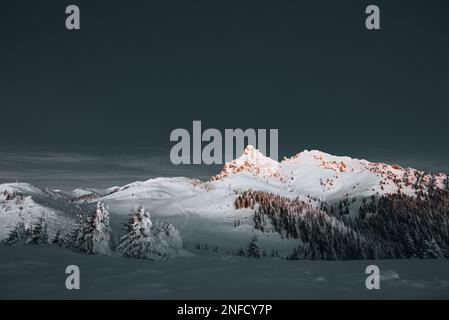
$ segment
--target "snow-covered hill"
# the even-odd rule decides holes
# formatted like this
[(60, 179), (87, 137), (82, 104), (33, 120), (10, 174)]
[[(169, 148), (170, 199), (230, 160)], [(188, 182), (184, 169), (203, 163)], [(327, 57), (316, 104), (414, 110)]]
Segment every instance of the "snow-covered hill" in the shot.
[(339, 201), (345, 198), (379, 196), (398, 193), (414, 196), (427, 193), (430, 188), (449, 189), (449, 180), (446, 174), (427, 173), (411, 168), (403, 168), (397, 165), (392, 165), (330, 155), (319, 151), (305, 151), (279, 162), (266, 157), (252, 146), (248, 146), (241, 157), (224, 165), (222, 171), (205, 183), (195, 179), (179, 178), (158, 178), (140, 182), (135, 182), (122, 187), (113, 187), (98, 193), (79, 189), (72, 192), (74, 201), (82, 202), (86, 200), (93, 203), (99, 200), (110, 202), (121, 202), (142, 201), (151, 209), (157, 209), (173, 213), (180, 209), (205, 211), (223, 207), (223, 203), (229, 202), (228, 196), (248, 190), (265, 191), (292, 198), (313, 199), (326, 202)]
[(59, 199), (52, 194), (32, 186), (26, 183), (9, 183), (0, 185), (0, 236), (3, 240), (19, 220), (23, 220), (27, 226), (35, 222), (38, 218), (44, 215), (49, 223), (49, 227), (48, 232), (50, 237), (55, 235), (56, 231), (61, 228), (71, 226), (70, 209), (66, 199)]
[[(138, 206), (144, 206), (151, 214), (152, 218), (169, 222), (179, 229), (187, 251), (197, 254), (234, 254), (248, 243), (253, 236), (257, 235), (261, 246), (267, 253), (276, 252), (286, 257), (298, 244), (298, 239), (286, 237), (282, 232), (265, 232), (272, 229), (266, 227), (264, 232), (255, 227), (255, 211), (259, 205), (236, 208), (236, 199), (244, 192), (250, 190), (297, 201), (307, 204), (307, 208), (314, 208), (323, 214), (329, 214), (336, 219), (343, 214), (355, 217), (377, 212), (379, 199), (393, 195), (410, 198), (395, 200), (405, 203), (416, 199), (424, 203), (433, 190), (449, 190), (448, 175), (422, 172), (414, 169), (346, 157), (333, 156), (319, 151), (304, 151), (292, 157), (278, 162), (264, 156), (252, 146), (248, 146), (240, 158), (225, 164), (222, 171), (208, 181), (202, 181), (180, 177), (151, 179), (102, 190), (77, 189), (73, 191), (42, 190), (27, 184), (0, 184), (0, 237), (4, 239), (21, 216), (30, 222), (44, 212), (49, 216), (52, 233), (62, 227), (69, 228), (76, 220), (76, 216), (84, 206), (91, 207), (100, 201), (106, 204), (111, 215), (111, 226), (116, 238), (120, 237), (121, 226)], [(276, 204), (292, 206), (283, 199)], [(304, 210), (305, 206), (295, 202), (295, 206)]]
[(264, 156), (252, 146), (248, 146), (241, 157), (225, 165), (222, 171), (211, 180), (215, 181), (222, 181), (236, 187), (246, 187), (246, 183), (239, 180), (240, 177), (246, 177), (275, 186), (294, 196), (307, 195), (319, 198), (324, 201), (340, 199), (346, 196), (362, 196), (381, 195), (400, 192), (410, 195), (416, 195), (420, 191), (425, 192), (431, 187), (443, 189), (448, 188), (448, 176), (444, 174), (427, 173), (411, 168), (403, 168), (397, 165), (390, 165), (382, 163), (373, 163), (366, 160), (353, 159), (348, 157), (335, 156), (315, 150), (311, 151), (306, 150), (290, 158), (286, 158), (279, 163)]

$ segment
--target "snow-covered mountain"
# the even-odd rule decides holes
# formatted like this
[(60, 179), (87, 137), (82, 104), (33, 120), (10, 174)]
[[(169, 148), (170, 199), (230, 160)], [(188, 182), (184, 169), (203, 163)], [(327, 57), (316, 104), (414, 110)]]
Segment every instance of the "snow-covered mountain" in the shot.
[(264, 156), (252, 146), (248, 146), (241, 157), (226, 164), (221, 172), (212, 178), (212, 181), (222, 181), (239, 188), (243, 182), (238, 180), (244, 177), (259, 181), (279, 187), (289, 194), (296, 196), (309, 195), (325, 201), (330, 200), (337, 200), (347, 196), (369, 196), (373, 194), (380, 195), (402, 192), (408, 195), (417, 195), (419, 191), (426, 192), (430, 187), (444, 189), (448, 187), (448, 176), (444, 174), (427, 173), (411, 168), (403, 168), (398, 165), (390, 165), (382, 163), (374, 163), (364, 160), (354, 159), (347, 157), (334, 156), (317, 150), (310, 151), (306, 150), (290, 158), (285, 158), (282, 162), (277, 162)]
[[(143, 206), (151, 213), (152, 218), (165, 221), (174, 225), (180, 231), (186, 250), (198, 254), (204, 254), (212, 251), (216, 254), (234, 254), (248, 243), (253, 236), (257, 235), (261, 247), (268, 252), (275, 252), (287, 257), (298, 245), (299, 240), (302, 246), (310, 237), (303, 238), (305, 231), (299, 232), (305, 215), (313, 213), (312, 218), (331, 228), (337, 227), (341, 234), (350, 234), (359, 243), (374, 235), (357, 231), (368, 226), (346, 221), (344, 217), (351, 217), (357, 221), (362, 217), (388, 212), (393, 214), (407, 208), (403, 213), (427, 211), (432, 215), (444, 211), (448, 203), (449, 180), (446, 174), (426, 173), (415, 169), (331, 155), (318, 151), (305, 151), (279, 162), (266, 157), (253, 147), (249, 145), (240, 157), (224, 165), (222, 171), (208, 181), (178, 177), (153, 179), (131, 183), (125, 186), (91, 191), (83, 189), (77, 189), (71, 192), (40, 190), (28, 184), (0, 184), (0, 235), (3, 239), (20, 217), (26, 216), (30, 222), (44, 211), (54, 220), (52, 230), (75, 223), (76, 214), (86, 206), (92, 206), (100, 201), (106, 205), (111, 215), (111, 226), (116, 238), (120, 237), (121, 226), (136, 208)], [(437, 231), (434, 237), (445, 246), (447, 231)], [(283, 216), (295, 217), (281, 223)], [(436, 220), (423, 214), (427, 222)], [(383, 254), (386, 248), (375, 248)], [(388, 238), (388, 243), (396, 241)]]

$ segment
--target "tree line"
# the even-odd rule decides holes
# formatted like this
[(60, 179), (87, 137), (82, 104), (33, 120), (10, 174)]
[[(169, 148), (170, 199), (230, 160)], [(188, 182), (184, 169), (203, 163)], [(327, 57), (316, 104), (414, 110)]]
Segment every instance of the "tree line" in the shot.
[(100, 254), (107, 255), (116, 253), (131, 258), (156, 260), (168, 257), (175, 254), (178, 250), (182, 249), (182, 240), (177, 229), (173, 225), (160, 222), (153, 222), (150, 218), (150, 213), (140, 206), (130, 216), (128, 220), (122, 227), (122, 233), (116, 245), (110, 225), (110, 215), (103, 202), (98, 202), (94, 210), (90, 211), (83, 211), (78, 214), (76, 226), (70, 230), (59, 229), (50, 241), (47, 230), (47, 223), (45, 215), (40, 216), (37, 221), (27, 226), (22, 218), (13, 228), (4, 242), (9, 245), (22, 244), (55, 244), (79, 252), (87, 254)]
[(253, 191), (244, 192), (234, 201), (235, 208), (254, 208), (254, 227), (263, 232), (278, 232), (283, 238), (298, 239), (298, 245), (287, 258), (292, 259), (334, 260), (370, 259), (416, 258), (449, 258), (449, 192), (439, 189), (430, 188), (427, 193), (417, 197), (412, 197), (401, 193), (368, 198), (361, 206), (357, 217), (343, 216), (339, 210), (331, 210), (332, 206), (323, 202), (318, 208), (311, 204), (298, 199), (291, 199), (267, 192)]

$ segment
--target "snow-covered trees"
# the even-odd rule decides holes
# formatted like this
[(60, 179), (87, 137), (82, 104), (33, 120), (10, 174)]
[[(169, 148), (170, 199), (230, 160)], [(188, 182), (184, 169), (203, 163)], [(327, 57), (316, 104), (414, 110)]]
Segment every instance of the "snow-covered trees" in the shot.
[(177, 230), (171, 225), (157, 222), (153, 223), (148, 212), (141, 206), (130, 216), (127, 224), (124, 225), (124, 233), (120, 240), (117, 251), (126, 257), (155, 260), (167, 257), (176, 253), (176, 251), (182, 249), (182, 240)]
[(336, 260), (358, 259), (427, 258), (436, 258), (449, 257), (449, 192), (436, 188), (431, 188), (427, 193), (415, 198), (402, 194), (382, 195), (379, 199), (371, 198), (370, 202), (364, 201), (360, 208), (360, 217), (349, 217), (340, 215), (346, 205), (340, 200), (341, 207), (335, 210), (333, 206), (322, 204), (320, 209), (297, 199), (293, 200), (269, 193), (248, 191), (239, 196), (235, 202), (235, 208), (255, 207), (254, 218), (255, 228), (263, 232), (273, 230), (279, 233), (283, 238), (298, 239), (298, 247), (290, 254), (289, 259)]
[(244, 257), (253, 258), (257, 258), (266, 257), (267, 255), (266, 251), (261, 249), (257, 235), (254, 234), (246, 247), (241, 247), (236, 253), (236, 255)]
[(9, 234), (6, 240), (5, 239), (5, 243), (9, 245), (20, 244), (27, 244), (31, 236), (31, 232), (29, 228), (26, 227), (25, 222), (21, 219), (14, 227)]
[(141, 259), (147, 257), (147, 248), (150, 242), (151, 236), (151, 230), (152, 222), (150, 219), (149, 214), (142, 208), (144, 207), (139, 207), (137, 211), (133, 214), (130, 217), (127, 224), (123, 226), (124, 234), (121, 238), (117, 250), (118, 252), (127, 257), (133, 257)]
[(68, 234), (61, 229), (59, 229), (54, 236), (51, 241), (51, 244), (59, 245), (60, 247), (69, 248), (69, 249), (73, 248), (73, 246), (71, 240), (74, 234), (74, 232), (70, 234), (71, 233)]
[(20, 244), (48, 244), (47, 222), (45, 214), (42, 214), (38, 219), (36, 223), (27, 226), (22, 216), (21, 215), (20, 219), (11, 231), (5, 241), (5, 243), (9, 245)]
[(407, 231), (404, 236), (404, 257), (407, 258), (412, 258), (416, 257), (416, 253), (417, 253), (415, 242), (414, 240), (408, 231)]
[(438, 244), (436, 242), (434, 238), (427, 240), (429, 239), (423, 240), (418, 244), (418, 257), (428, 259), (435, 259), (444, 258), (444, 255)]
[(141, 206), (131, 215), (128, 221), (123, 228), (123, 233), (116, 248), (114, 248), (112, 231), (110, 227), (110, 219), (109, 214), (103, 203), (98, 202), (94, 211), (89, 214), (79, 214), (79, 225), (70, 234), (65, 234), (63, 230), (58, 230), (52, 242), (61, 246), (85, 253), (90, 254), (112, 254), (116, 252), (126, 257), (155, 260), (171, 256), (181, 250), (183, 246), (182, 240), (178, 232), (172, 225), (151, 221), (149, 213)]
[(42, 216), (38, 218), (38, 220), (36, 224), (32, 225), (31, 229), (31, 233), (29, 241), (30, 244), (48, 244), (47, 222), (45, 214), (42, 215)]
[(109, 254), (111, 251), (111, 229), (109, 223), (109, 213), (102, 202), (98, 202), (95, 211), (90, 214), (83, 214), (79, 216), (79, 225), (72, 233), (69, 240), (72, 248), (79, 251), (89, 254)]
[(251, 240), (248, 246), (247, 251), (246, 253), (247, 257), (254, 258), (259, 258), (261, 257), (260, 246), (258, 240), (258, 238), (255, 234), (251, 239)]

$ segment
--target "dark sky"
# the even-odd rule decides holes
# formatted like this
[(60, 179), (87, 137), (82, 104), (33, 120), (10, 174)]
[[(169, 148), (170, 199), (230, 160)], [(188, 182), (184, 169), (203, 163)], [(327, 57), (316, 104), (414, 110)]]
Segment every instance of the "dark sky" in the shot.
[[(379, 1), (311, 1), (105, 1), (82, 0), (72, 1), (51, 0), (41, 1), (3, 0), (0, 5), (0, 163), (4, 167), (0, 181), (17, 176), (24, 179), (29, 171), (36, 170), (51, 176), (59, 158), (99, 157), (134, 163), (154, 159), (152, 173), (143, 165), (135, 175), (143, 178), (157, 174), (158, 166), (187, 175), (211, 173), (215, 168), (196, 167), (172, 168), (169, 162), (170, 132), (179, 127), (191, 130), (192, 120), (202, 120), (203, 127), (224, 128), (279, 128), (279, 158), (307, 149), (317, 149), (334, 154), (395, 163), (431, 171), (449, 171), (449, 1)], [(76, 3), (81, 9), (81, 31), (65, 30), (65, 6)], [(365, 9), (368, 4), (377, 4), (381, 11), (381, 31), (368, 31), (365, 27)], [(43, 154), (48, 170), (34, 162), (37, 154)], [(97, 168), (87, 165), (79, 171), (87, 176)]]

